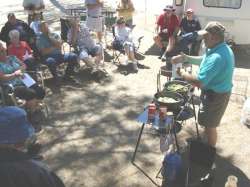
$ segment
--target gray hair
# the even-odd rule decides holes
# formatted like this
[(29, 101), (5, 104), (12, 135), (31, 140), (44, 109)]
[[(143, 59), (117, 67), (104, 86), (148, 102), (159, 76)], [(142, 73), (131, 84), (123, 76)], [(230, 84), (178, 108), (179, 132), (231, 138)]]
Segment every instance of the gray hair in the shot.
[(11, 39), (15, 37), (18, 37), (19, 39), (20, 35), (19, 31), (14, 29), (15, 30), (11, 30), (9, 33), (9, 38)]

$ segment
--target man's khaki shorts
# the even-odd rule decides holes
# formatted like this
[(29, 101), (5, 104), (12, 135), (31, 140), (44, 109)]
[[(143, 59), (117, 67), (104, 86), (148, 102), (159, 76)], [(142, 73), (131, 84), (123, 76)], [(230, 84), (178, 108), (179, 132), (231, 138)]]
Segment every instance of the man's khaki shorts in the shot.
[(207, 90), (209, 91), (202, 91), (201, 96), (201, 104), (198, 115), (198, 120), (199, 124), (205, 127), (212, 128), (214, 128), (218, 126), (227, 107), (230, 97), (231, 93), (217, 93), (211, 90)]

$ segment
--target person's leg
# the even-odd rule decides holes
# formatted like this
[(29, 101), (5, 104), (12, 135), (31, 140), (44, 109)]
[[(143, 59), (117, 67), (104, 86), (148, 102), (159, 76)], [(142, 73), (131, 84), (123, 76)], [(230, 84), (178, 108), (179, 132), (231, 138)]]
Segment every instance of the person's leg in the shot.
[(205, 127), (205, 134), (208, 140), (208, 144), (213, 147), (215, 147), (215, 146), (217, 142), (217, 132), (216, 128), (213, 128)]
[(103, 43), (102, 39), (103, 37), (103, 32), (96, 32), (98, 41), (99, 43)]
[(94, 62), (92, 58), (91, 57), (90, 58), (88, 54), (85, 50), (81, 50), (80, 54), (79, 55), (79, 59), (83, 61), (85, 62), (83, 63), (87, 64), (85, 65), (91, 68), (95, 67), (94, 66)]
[(169, 36), (168, 43), (168, 44), (166, 48), (166, 55), (172, 52), (174, 48), (175, 43), (175, 39), (172, 35), (170, 38)]
[(57, 69), (56, 66), (57, 68), (57, 63), (56, 59), (52, 57), (48, 57), (44, 62), (45, 65), (47, 65), (53, 77), (53, 78), (57, 78), (58, 77), (57, 73)]
[(23, 62), (26, 66), (26, 70), (36, 82), (37, 78), (37, 65), (34, 58), (29, 58), (23, 61)]
[(74, 72), (74, 68), (75, 66), (78, 62), (78, 58), (76, 54), (74, 53), (70, 53), (72, 52), (64, 54), (64, 62), (67, 62), (68, 63), (67, 67), (65, 71), (65, 76), (68, 77), (66, 76), (71, 76)]
[(162, 41), (162, 37), (161, 39), (160, 35), (158, 35), (153, 38), (155, 43), (158, 47), (162, 49), (164, 47)]

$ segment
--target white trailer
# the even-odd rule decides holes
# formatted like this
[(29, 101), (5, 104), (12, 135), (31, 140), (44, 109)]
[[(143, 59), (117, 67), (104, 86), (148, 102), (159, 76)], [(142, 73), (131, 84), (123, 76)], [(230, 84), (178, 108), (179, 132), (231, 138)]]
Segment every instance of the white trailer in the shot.
[(188, 8), (192, 8), (195, 14), (198, 18), (200, 22), (203, 27), (210, 21), (219, 21), (225, 26), (228, 33), (226, 36), (226, 39), (231, 39), (238, 45), (249, 45), (250, 43), (250, 0), (173, 0), (173, 4), (176, 8), (176, 14), (179, 14), (179, 16), (182, 16)]

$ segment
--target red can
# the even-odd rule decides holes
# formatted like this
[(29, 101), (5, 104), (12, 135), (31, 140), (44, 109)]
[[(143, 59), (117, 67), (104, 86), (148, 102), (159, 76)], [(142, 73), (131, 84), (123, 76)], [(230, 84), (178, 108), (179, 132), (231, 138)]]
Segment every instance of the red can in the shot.
[(149, 104), (148, 109), (148, 119), (152, 120), (153, 119), (154, 119), (156, 111), (156, 105), (154, 103), (150, 103), (152, 104)]

